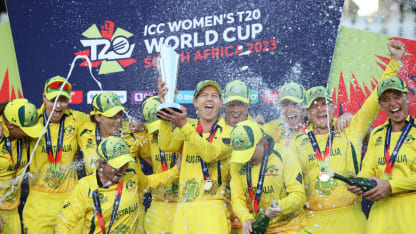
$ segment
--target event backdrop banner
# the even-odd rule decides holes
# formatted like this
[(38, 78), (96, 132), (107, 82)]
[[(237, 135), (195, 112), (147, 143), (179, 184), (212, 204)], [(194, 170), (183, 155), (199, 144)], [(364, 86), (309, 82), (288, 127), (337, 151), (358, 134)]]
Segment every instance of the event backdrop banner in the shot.
[(0, 89), (0, 102), (9, 101), (19, 97), (23, 96), (19, 73), (13, 41), (13, 40), (9, 23), (1, 23), (0, 26)]
[[(103, 89), (115, 91), (121, 98), (122, 102), (137, 116), (139, 105), (147, 95), (151, 95), (156, 91), (158, 72), (156, 66), (156, 60), (161, 44), (170, 44), (180, 56), (177, 102), (191, 109), (193, 91), (198, 81), (209, 79), (217, 81), (222, 87), (231, 80), (240, 79), (247, 83), (251, 89), (252, 113), (261, 113), (269, 120), (277, 117), (276, 104), (277, 90), (285, 83), (291, 81), (299, 82), (307, 88), (318, 85), (326, 85), (328, 77), (343, 5), (343, 0), (327, 0), (317, 1), (299, 0), (290, 2), (269, 0), (254, 1), (216, 0), (209, 1), (195, 0), (161, 0), (152, 1), (136, 0), (104, 1), (61, 1), (7, 0), (7, 4), (25, 96), (40, 106), (43, 87), (45, 80), (56, 75), (67, 76), (71, 63), (76, 55), (87, 55), (92, 62), (93, 73), (101, 83)], [(85, 111), (89, 111), (92, 98), (100, 89), (90, 76), (86, 61), (78, 60), (69, 79), (73, 86), (72, 100), (73, 108)]]
[[(416, 88), (416, 41), (403, 38), (393, 37), (387, 35), (364, 31), (345, 27), (341, 27), (339, 31), (329, 77), (328, 86), (333, 92), (333, 98), (336, 108), (336, 115), (347, 112), (355, 114), (358, 111), (377, 84), (379, 79), (383, 73), (385, 68), (389, 62), (391, 57), (386, 44), (392, 40), (401, 40), (405, 45), (406, 51), (398, 77), (402, 78), (407, 84), (409, 89), (410, 103), (409, 101), (410, 112), (412, 115), (416, 114), (416, 104), (415, 100)], [(377, 126), (385, 122), (388, 116), (382, 111), (373, 125)]]

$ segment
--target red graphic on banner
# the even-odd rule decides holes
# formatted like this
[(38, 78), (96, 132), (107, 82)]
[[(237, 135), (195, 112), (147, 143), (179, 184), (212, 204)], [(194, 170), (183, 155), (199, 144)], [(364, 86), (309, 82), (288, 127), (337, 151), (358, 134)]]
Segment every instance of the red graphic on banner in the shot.
[[(4, 102), (9, 101), (16, 99), (15, 88), (12, 84), (11, 91), (9, 87), (10, 87), (9, 76), (8, 69), (7, 69), (4, 77), (3, 82), (1, 85), (0, 94), (0, 102)], [(23, 97), (19, 88), (18, 91), (18, 98), (22, 98)]]
[(83, 102), (83, 91), (79, 90), (75, 90), (77, 91), (71, 91), (71, 100), (68, 102), (71, 104), (79, 104)]
[[(350, 93), (349, 97), (344, 80), (343, 74), (341, 71), (338, 88), (338, 98), (336, 92), (333, 92), (333, 96), (335, 111), (335, 117), (347, 112), (354, 114), (359, 110), (371, 93), (370, 90), (374, 90), (378, 82), (375, 77), (372, 77), (371, 83), (371, 87), (369, 87), (363, 83), (361, 87), (353, 74), (352, 75), (353, 79), (350, 83)], [(401, 40), (406, 46), (406, 54), (402, 61), (402, 66), (398, 74), (398, 77), (404, 80), (408, 86), (410, 100), (409, 105), (410, 113), (413, 117), (416, 112), (416, 105), (415, 101), (416, 89), (416, 41), (400, 38), (390, 38), (390, 40)], [(376, 62), (384, 71), (390, 60), (389, 58), (378, 55), (374, 55), (382, 62)], [(375, 121), (373, 127), (377, 126), (384, 123), (388, 117), (382, 110)]]

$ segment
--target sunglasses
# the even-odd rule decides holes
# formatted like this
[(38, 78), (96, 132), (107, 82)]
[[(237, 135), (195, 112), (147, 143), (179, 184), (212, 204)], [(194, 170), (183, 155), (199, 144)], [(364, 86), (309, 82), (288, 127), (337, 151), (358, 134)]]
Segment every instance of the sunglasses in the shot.
[[(57, 82), (54, 82), (48, 85), (48, 88), (53, 89), (57, 89), (61, 88), (61, 87), (64, 82), (60, 81), (55, 81)], [(66, 90), (71, 90), (71, 88), (69, 84), (67, 83), (66, 83), (63, 89)]]

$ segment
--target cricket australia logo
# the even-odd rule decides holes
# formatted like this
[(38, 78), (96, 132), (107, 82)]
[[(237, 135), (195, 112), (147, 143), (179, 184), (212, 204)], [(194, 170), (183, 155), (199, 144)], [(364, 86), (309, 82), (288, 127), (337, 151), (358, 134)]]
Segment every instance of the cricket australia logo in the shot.
[[(130, 43), (128, 39), (133, 36), (133, 34), (121, 28), (115, 28), (115, 23), (107, 20), (101, 28), (100, 31), (95, 23), (82, 33), (82, 36), (86, 38), (80, 40), (83, 47), (88, 48), (85, 50), (77, 52), (74, 55), (85, 55), (89, 57), (93, 67), (99, 67), (99, 74), (105, 74), (125, 71), (124, 68), (137, 62), (135, 59), (131, 58), (135, 45)], [(88, 67), (87, 60), (79, 65), (82, 66)]]

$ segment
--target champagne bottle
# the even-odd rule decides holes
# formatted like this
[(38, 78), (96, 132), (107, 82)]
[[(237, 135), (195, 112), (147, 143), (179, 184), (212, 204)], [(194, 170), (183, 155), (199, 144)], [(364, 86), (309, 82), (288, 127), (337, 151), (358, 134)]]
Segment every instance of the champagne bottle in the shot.
[[(270, 218), (265, 214), (264, 210), (261, 209), (258, 213), (256, 220), (253, 224), (252, 222), (252, 230), (254, 230), (250, 233), (255, 234), (265, 234), (267, 231), (269, 226), (270, 220)], [(276, 206), (273, 204), (272, 203), (272, 208), (280, 208), (280, 206)]]
[(357, 177), (347, 177), (334, 173), (333, 176), (334, 179), (337, 179), (342, 181), (352, 186), (356, 186), (360, 188), (364, 192), (368, 191), (377, 186), (377, 185), (376, 181), (367, 178)]

